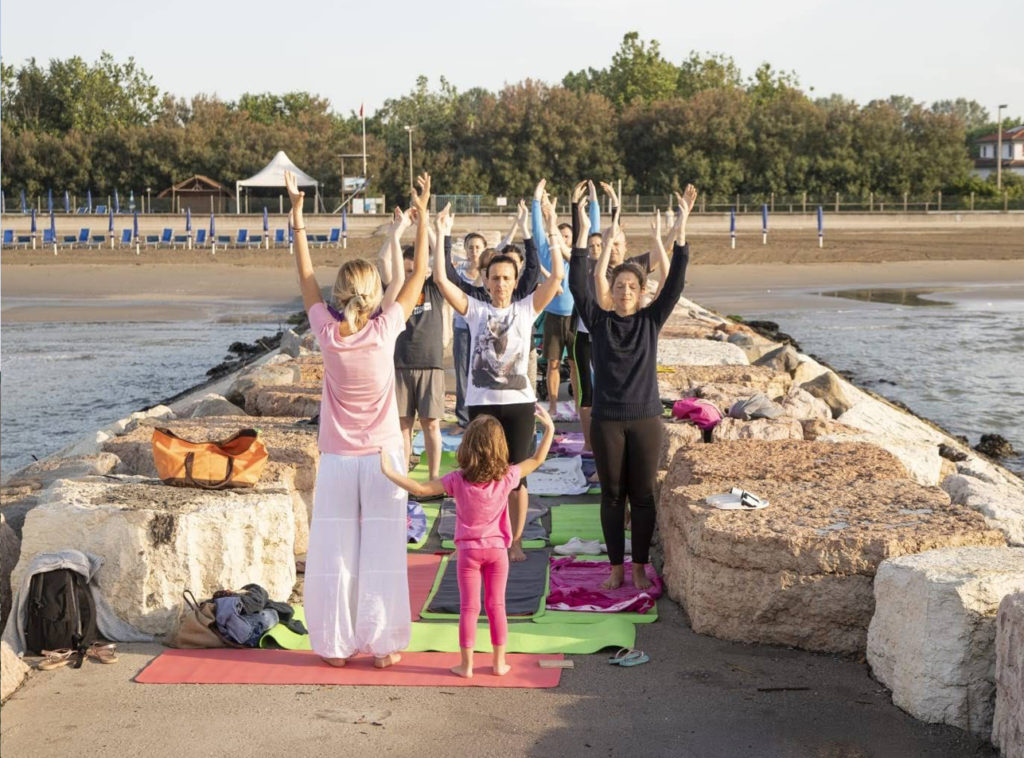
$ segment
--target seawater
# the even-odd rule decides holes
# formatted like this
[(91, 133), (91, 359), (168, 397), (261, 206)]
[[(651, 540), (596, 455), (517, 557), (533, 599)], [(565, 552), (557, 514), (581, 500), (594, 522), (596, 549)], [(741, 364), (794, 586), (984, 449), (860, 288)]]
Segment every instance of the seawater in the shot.
[(197, 311), (196, 319), (163, 322), (25, 323), (4, 323), (2, 329), (2, 396), (0, 474), (5, 478), (34, 460), (51, 454), (118, 419), (173, 396), (208, 379), (205, 372), (228, 357), (228, 346), (237, 341), (249, 343), (287, 327), (287, 316), (302, 305), (283, 304), (279, 307), (253, 309), (242, 306), (213, 313)]
[[(880, 288), (803, 293), (799, 307), (741, 312), (745, 318), (771, 320), (799, 343), (803, 352), (818, 356), (839, 371), (851, 372), (854, 383), (901, 403), (953, 433), (966, 436), (973, 447), (984, 433), (997, 433), (1008, 439), (1019, 454), (1024, 451), (1024, 288), (992, 285), (957, 288)], [(1024, 474), (1024, 454), (1001, 462), (1013, 471)]]

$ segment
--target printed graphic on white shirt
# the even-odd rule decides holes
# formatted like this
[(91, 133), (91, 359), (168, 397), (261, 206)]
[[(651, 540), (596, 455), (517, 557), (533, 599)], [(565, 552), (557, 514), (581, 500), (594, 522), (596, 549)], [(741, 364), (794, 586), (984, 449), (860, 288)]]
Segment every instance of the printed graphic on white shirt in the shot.
[(527, 297), (503, 309), (497, 309), (489, 304), (470, 298), (466, 318), (471, 333), (470, 382), (467, 405), (506, 404), (535, 401), (535, 393), (528, 379), (529, 352), (532, 348), (532, 329), (535, 316), (532, 306), (532, 297)]

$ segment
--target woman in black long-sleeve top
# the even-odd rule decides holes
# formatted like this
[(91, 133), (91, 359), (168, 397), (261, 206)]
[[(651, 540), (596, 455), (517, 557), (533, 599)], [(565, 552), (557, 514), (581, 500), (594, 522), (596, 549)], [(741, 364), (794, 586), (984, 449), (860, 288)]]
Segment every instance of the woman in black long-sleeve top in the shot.
[[(685, 224), (697, 194), (689, 184), (681, 197), (679, 213), (671, 232), (674, 243), (670, 266), (660, 293), (647, 307), (640, 307), (647, 276), (639, 266), (626, 262), (613, 269), (610, 287), (606, 274), (611, 249), (607, 245), (593, 273), (593, 287), (588, 287), (586, 259), (587, 218), (584, 201), (573, 208), (574, 238), (569, 284), (580, 315), (590, 333), (595, 376), (591, 436), (594, 457), (602, 487), (601, 522), (612, 570), (604, 588), (620, 587), (624, 578), (624, 506), (627, 496), (631, 506), (633, 584), (640, 589), (651, 586), (645, 572), (656, 519), (654, 490), (662, 437), (662, 410), (656, 376), (658, 335), (681, 296), (690, 252), (685, 240)], [(597, 303), (606, 302), (609, 295), (614, 309), (605, 311)]]

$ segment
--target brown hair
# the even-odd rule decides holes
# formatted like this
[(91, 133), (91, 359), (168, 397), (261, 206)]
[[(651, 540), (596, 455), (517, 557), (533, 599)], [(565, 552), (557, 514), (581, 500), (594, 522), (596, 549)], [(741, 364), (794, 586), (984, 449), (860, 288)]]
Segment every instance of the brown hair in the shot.
[(332, 296), (338, 309), (342, 311), (345, 320), (352, 332), (359, 331), (366, 323), (370, 315), (378, 306), (382, 299), (382, 288), (380, 276), (375, 266), (363, 259), (354, 259), (343, 264), (339, 269), (333, 289)]
[(641, 292), (646, 288), (646, 274), (639, 265), (630, 261), (627, 261), (620, 264), (613, 269), (611, 275), (611, 286), (613, 287), (618, 277), (623, 274), (631, 274), (637, 278)]
[(484, 414), (473, 419), (467, 427), (457, 451), (457, 462), (466, 480), (475, 483), (484, 483), (501, 479), (507, 473), (509, 465), (508, 459), (509, 453), (503, 429), (497, 419), (492, 416)]

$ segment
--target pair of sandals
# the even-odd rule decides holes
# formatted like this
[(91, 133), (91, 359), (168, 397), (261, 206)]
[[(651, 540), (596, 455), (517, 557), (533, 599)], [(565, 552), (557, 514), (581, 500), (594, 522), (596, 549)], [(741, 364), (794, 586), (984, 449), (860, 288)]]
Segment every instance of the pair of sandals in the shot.
[(742, 489), (733, 487), (729, 493), (710, 495), (704, 498), (707, 504), (719, 509), (728, 510), (756, 510), (768, 507), (769, 501)]
[(608, 663), (622, 667), (631, 667), (644, 664), (650, 661), (650, 657), (641, 650), (625, 648), (621, 648), (613, 656), (608, 659)]
[[(36, 667), (40, 670), (52, 670), (66, 666), (76, 661), (79, 651), (69, 648), (54, 650), (41, 650), (44, 658)], [(116, 654), (116, 643), (107, 643), (95, 642), (84, 650), (84, 657), (89, 658), (104, 664), (113, 664), (119, 660)]]

